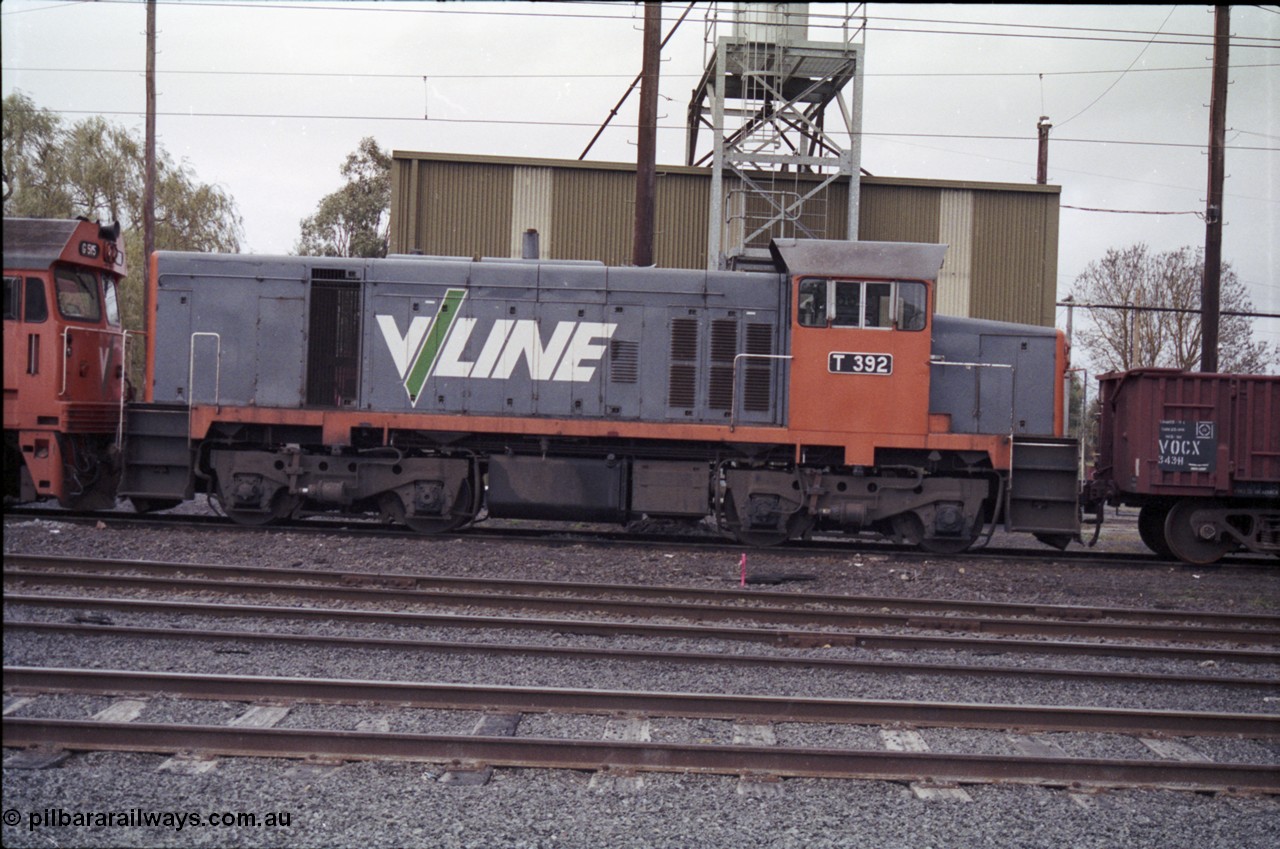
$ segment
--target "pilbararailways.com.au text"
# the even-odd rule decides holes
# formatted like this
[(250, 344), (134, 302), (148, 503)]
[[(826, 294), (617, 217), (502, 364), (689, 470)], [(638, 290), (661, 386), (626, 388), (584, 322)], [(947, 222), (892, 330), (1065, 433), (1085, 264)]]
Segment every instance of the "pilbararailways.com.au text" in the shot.
[(227, 827), (258, 828), (290, 827), (292, 814), (286, 811), (266, 813), (222, 811), (155, 811), (138, 808), (111, 811), (71, 810), (63, 808), (46, 808), (25, 813), (13, 808), (3, 812), (4, 825), (17, 826), (25, 820), (29, 831), (44, 828), (158, 827), (178, 831), (190, 827)]

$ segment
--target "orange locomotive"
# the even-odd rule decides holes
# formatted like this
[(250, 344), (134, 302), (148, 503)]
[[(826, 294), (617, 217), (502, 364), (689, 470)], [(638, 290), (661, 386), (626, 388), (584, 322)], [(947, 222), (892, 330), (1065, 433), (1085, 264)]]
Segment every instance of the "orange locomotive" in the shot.
[(117, 478), (116, 457), (123, 411), (124, 333), (121, 326), (117, 286), (126, 269), (119, 225), (107, 227), (85, 220), (6, 219), (4, 223), (4, 396), (3, 405), (5, 500), (54, 499), (66, 507), (98, 509), (114, 505)]
[(1062, 438), (1066, 353), (1061, 332), (1047, 328), (933, 315), (934, 286), (946, 247), (941, 245), (793, 240), (775, 242), (775, 271), (742, 272), (606, 267), (602, 264), (405, 256), (373, 260), (159, 253), (155, 254), (145, 403), (130, 405), (121, 493), (146, 509), (207, 492), (234, 520), (251, 525), (315, 511), (373, 512), (426, 533), (457, 528), (480, 517), (625, 522), (642, 517), (712, 522), (725, 534), (755, 545), (774, 543), (819, 531), (878, 535), (940, 551), (962, 551), (996, 523), (1062, 546), (1078, 535), (1076, 442)]

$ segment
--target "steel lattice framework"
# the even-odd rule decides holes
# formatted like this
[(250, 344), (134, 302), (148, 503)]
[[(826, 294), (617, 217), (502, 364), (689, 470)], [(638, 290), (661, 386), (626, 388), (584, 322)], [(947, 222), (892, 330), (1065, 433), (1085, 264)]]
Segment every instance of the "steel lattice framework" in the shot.
[[(709, 54), (706, 69), (689, 103), (686, 165), (711, 164), (708, 269), (735, 267), (768, 254), (763, 248), (771, 238), (857, 238), (863, 44), (854, 40), (866, 30), (848, 11), (838, 17), (840, 41), (806, 41), (810, 18), (806, 4), (771, 4), (743, 4), (734, 8), (732, 36), (718, 36), (714, 18), (707, 21)], [(832, 183), (849, 180), (845, 233), (831, 232), (838, 219), (830, 208)], [(830, 131), (826, 126), (829, 106), (838, 110), (839, 126)], [(699, 152), (699, 132), (710, 129), (711, 149)]]

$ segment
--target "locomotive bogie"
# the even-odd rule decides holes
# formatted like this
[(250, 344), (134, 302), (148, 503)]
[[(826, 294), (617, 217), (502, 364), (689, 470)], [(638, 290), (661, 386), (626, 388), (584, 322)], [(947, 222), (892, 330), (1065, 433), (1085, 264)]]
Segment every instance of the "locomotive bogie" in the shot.
[(298, 446), (287, 446), (279, 450), (211, 449), (207, 464), (212, 474), (211, 490), (229, 516), (245, 524), (262, 524), (306, 511), (380, 512), (387, 520), (433, 528), (457, 527), (474, 517), (473, 465), (468, 459), (436, 457), (405, 457), (392, 450), (362, 454), (308, 454)]

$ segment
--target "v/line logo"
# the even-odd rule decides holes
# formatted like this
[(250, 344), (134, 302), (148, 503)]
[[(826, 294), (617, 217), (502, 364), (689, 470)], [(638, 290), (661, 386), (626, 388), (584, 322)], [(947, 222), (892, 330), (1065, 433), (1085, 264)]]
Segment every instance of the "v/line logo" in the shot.
[(579, 321), (559, 321), (544, 344), (536, 319), (499, 319), (494, 321), (476, 359), (469, 361), (463, 359), (469, 342), (480, 319), (458, 315), (467, 293), (465, 289), (448, 289), (435, 316), (415, 316), (402, 335), (393, 315), (377, 314), (376, 319), (411, 402), (415, 406), (425, 383), (431, 376), (508, 380), (518, 364), (524, 360), (532, 380), (538, 381), (589, 382), (595, 377), (596, 365), (607, 348), (599, 341), (611, 338), (619, 325), (610, 323)]

